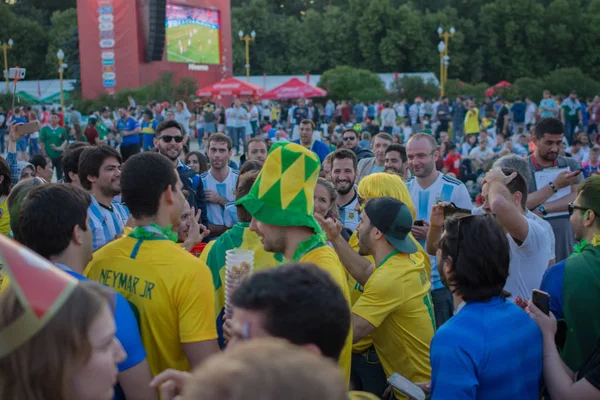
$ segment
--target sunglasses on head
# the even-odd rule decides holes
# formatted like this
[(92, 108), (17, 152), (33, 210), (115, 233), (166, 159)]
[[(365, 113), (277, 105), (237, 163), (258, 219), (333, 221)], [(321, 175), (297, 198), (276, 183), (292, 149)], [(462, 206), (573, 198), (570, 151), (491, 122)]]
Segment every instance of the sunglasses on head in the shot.
[(184, 137), (182, 136), (176, 136), (164, 135), (160, 137), (165, 143), (169, 143), (173, 140), (175, 140), (176, 143), (180, 143), (183, 141)]

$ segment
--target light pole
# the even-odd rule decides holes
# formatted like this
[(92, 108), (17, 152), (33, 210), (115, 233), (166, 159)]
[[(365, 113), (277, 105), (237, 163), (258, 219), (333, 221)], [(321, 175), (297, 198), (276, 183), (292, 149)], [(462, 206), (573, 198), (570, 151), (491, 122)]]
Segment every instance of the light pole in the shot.
[(437, 30), (439, 37), (443, 39), (438, 46), (438, 50), (440, 51), (441, 71), (441, 79), (443, 82), (441, 92), (443, 97), (444, 90), (444, 86), (447, 80), (448, 68), (450, 58), (448, 54), (449, 44), (449, 40), (456, 32), (454, 27), (450, 28), (449, 32), (445, 32), (441, 26)]
[(445, 90), (445, 80), (444, 76), (445, 68), (444, 63), (445, 45), (444, 41), (440, 41), (438, 44), (438, 50), (440, 54), (440, 96), (444, 96)]
[(247, 80), (249, 81), (250, 73), (249, 47), (250, 40), (251, 41), (255, 41), (256, 33), (253, 29), (249, 36), (248, 34), (244, 35), (244, 32), (240, 30), (238, 33), (240, 40), (245, 41), (246, 65), (245, 64)]
[(5, 65), (4, 71), (6, 83), (6, 93), (9, 93), (10, 89), (9, 88), (9, 73), (7, 55), (7, 51), (8, 49), (12, 49), (14, 43), (12, 39), (9, 39), (7, 43), (1, 43), (0, 48), (2, 48), (4, 56), (4, 67)]
[(63, 63), (63, 62), (65, 55), (63, 50), (59, 49), (56, 54), (58, 61), (59, 68), (58, 70), (59, 74), (60, 90), (60, 101), (61, 109), (63, 112), (65, 111), (64, 106), (63, 85), (63, 72), (67, 65)]

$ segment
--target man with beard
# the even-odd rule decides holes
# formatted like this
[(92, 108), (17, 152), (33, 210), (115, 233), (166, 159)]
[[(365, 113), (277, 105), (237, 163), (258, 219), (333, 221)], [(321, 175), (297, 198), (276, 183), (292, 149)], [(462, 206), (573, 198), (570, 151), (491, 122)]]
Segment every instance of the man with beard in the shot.
[[(457, 208), (472, 209), (472, 201), (467, 189), (462, 182), (437, 171), (435, 167), (435, 161), (438, 156), (437, 143), (431, 134), (419, 133), (412, 137), (407, 144), (407, 165), (414, 176), (407, 181), (407, 186), (416, 209), (416, 218), (412, 230), (414, 237), (425, 247), (431, 212), (434, 205), (440, 201), (453, 202)], [(441, 281), (435, 263), (435, 257), (431, 257), (432, 296), (434, 305), (436, 323), (438, 327), (452, 316), (453, 308), (451, 294)]]
[(385, 155), (385, 165), (384, 163), (385, 170), (384, 172), (395, 174), (399, 176), (404, 180), (406, 175), (405, 164), (407, 160), (406, 152), (406, 148), (404, 146), (397, 144), (392, 144), (387, 147)]
[(357, 183), (359, 183), (364, 177), (377, 172), (384, 172), (385, 166), (385, 162), (386, 150), (393, 142), (392, 136), (384, 132), (380, 132), (372, 139), (372, 146), (375, 156), (370, 158), (363, 158), (358, 164), (358, 176)]
[(431, 343), (430, 352), (432, 382), (431, 387), (431, 399), (509, 399), (513, 398), (534, 400), (539, 398), (539, 390), (542, 377), (542, 334), (536, 324), (515, 304), (504, 299), (503, 291), (509, 271), (510, 255), (510, 246), (501, 226), (490, 214), (447, 219), (437, 255), (437, 268), (444, 284), (451, 290), (456, 314), (438, 329)]
[[(558, 156), (559, 149), (564, 135), (564, 124), (556, 118), (544, 118), (536, 124), (534, 141), (536, 148), (533, 154), (528, 157), (531, 174), (526, 177), (529, 191), (527, 204), (528, 208), (548, 221), (553, 229), (556, 241), (556, 262), (562, 261), (571, 254), (575, 242), (573, 230), (569, 221), (568, 204), (576, 199), (576, 190), (575, 185), (581, 183), (584, 179), (579, 162), (569, 157)], [(548, 170), (556, 170), (554, 178), (550, 181), (542, 179), (543, 171)]]
[[(294, 143), (275, 143), (272, 147), (261, 172), (251, 189), (249, 194), (238, 200), (236, 204), (244, 207), (252, 217), (250, 229), (258, 234), (266, 251), (283, 254), (286, 260), (298, 262), (311, 263), (328, 272), (341, 289), (350, 309), (350, 295), (345, 271), (335, 251), (326, 244), (322, 230), (314, 217), (314, 191), (320, 169), (320, 163), (318, 157), (306, 148)], [(350, 330), (340, 357), (339, 362), (349, 381), (352, 345), (352, 331)]]
[(176, 244), (178, 236), (173, 230), (179, 227), (185, 199), (182, 191), (183, 185), (170, 160), (154, 152), (145, 152), (131, 157), (124, 166), (121, 178), (123, 198), (131, 211), (133, 229), (129, 234), (110, 243), (95, 253), (85, 272), (88, 278), (112, 288), (127, 299), (140, 322), (140, 330), (152, 376), (170, 368), (188, 372), (218, 350), (214, 313), (214, 290), (210, 272), (206, 264)]
[(80, 156), (78, 171), (81, 186), (90, 193), (92, 201), (88, 211), (93, 238), (93, 250), (95, 251), (117, 238), (123, 231), (130, 214), (127, 208), (113, 199), (121, 193), (120, 181), (122, 160), (120, 154), (114, 149), (107, 145), (100, 145), (87, 147)]
[(357, 160), (355, 154), (351, 151), (347, 149), (337, 149), (332, 156), (332, 161), (331, 178), (338, 193), (337, 202), (340, 218), (345, 227), (354, 232), (360, 220), (360, 215), (355, 210), (358, 199), (357, 192), (354, 185), (356, 177)]
[(597, 289), (597, 284), (600, 280), (600, 176), (592, 176), (586, 180), (580, 188), (577, 197), (569, 206), (570, 221), (575, 233), (575, 239), (581, 243), (575, 246), (575, 252), (572, 256), (549, 268), (543, 278), (541, 289), (550, 294), (550, 309), (557, 320), (565, 320), (567, 329), (565, 341), (561, 356), (567, 366), (574, 371), (580, 368), (594, 348), (600, 335), (600, 296)]
[(170, 120), (165, 120), (156, 127), (156, 136), (154, 140), (154, 145), (158, 150), (158, 152), (171, 160), (178, 173), (186, 191), (189, 193), (187, 199), (189, 206), (195, 210), (200, 211), (200, 223), (204, 226), (208, 226), (208, 220), (205, 193), (202, 180), (196, 172), (182, 162), (179, 158), (183, 149), (185, 136), (183, 127), (176, 120), (172, 119)]
[(360, 161), (365, 158), (370, 158), (374, 157), (373, 153), (369, 150), (359, 146), (359, 136), (357, 132), (353, 129), (347, 129), (342, 132), (343, 144), (342, 144), (343, 148), (348, 149), (354, 152), (356, 156), (358, 161)]
[(238, 175), (238, 171), (229, 167), (229, 163), (232, 155), (232, 148), (233, 144), (231, 140), (226, 134), (216, 133), (209, 137), (207, 145), (211, 168), (200, 176), (205, 190), (207, 206), (208, 227), (213, 236), (219, 236), (234, 225), (234, 221), (229, 214), (225, 212), (225, 208), (228, 203), (234, 201), (235, 189), (237, 185)]
[(389, 196), (369, 200), (361, 214), (361, 221), (357, 229), (359, 241), (359, 252), (360, 256), (373, 255), (376, 268), (370, 267), (368, 280), (364, 286), (364, 292), (352, 308), (352, 323), (354, 344), (370, 335), (387, 377), (396, 372), (414, 382), (424, 382), (430, 379), (429, 352), (429, 344), (435, 332), (434, 316), (430, 293), (430, 284), (425, 266), (425, 256), (418, 252), (418, 248), (409, 236), (413, 220), (411, 211), (404, 203)]
[(315, 126), (314, 121), (307, 119), (305, 119), (300, 122), (299, 132), (300, 138), (292, 142), (295, 143), (300, 144), (314, 153), (319, 157), (321, 163), (323, 163), (330, 151), (328, 146), (323, 142), (319, 140), (313, 139), (313, 134)]

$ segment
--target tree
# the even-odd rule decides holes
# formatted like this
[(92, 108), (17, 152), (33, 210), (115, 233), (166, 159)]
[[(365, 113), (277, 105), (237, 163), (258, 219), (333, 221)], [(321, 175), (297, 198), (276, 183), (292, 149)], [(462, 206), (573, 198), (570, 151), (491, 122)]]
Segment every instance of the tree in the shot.
[(350, 100), (371, 101), (380, 100), (386, 96), (386, 91), (383, 83), (377, 74), (362, 69), (358, 69), (346, 66), (341, 66), (334, 69), (325, 71), (322, 75), (320, 80), (318, 86), (328, 91), (328, 97), (337, 100)]
[[(70, 62), (77, 60), (77, 64), (79, 64), (78, 58), (79, 54), (78, 43), (73, 41), (77, 34), (77, 11), (74, 7), (63, 11), (55, 11), (51, 17), (51, 26), (48, 32), (49, 41), (45, 58), (48, 76), (57, 76), (58, 62), (56, 54), (59, 48), (62, 48), (67, 58), (63, 61), (69, 65), (64, 74), (66, 79), (76, 77), (75, 73)], [(76, 51), (77, 58), (76, 59), (71, 55)], [(73, 44), (77, 44), (77, 48), (73, 48)], [(67, 45), (71, 48), (66, 48)]]
[(439, 97), (440, 89), (437, 85), (429, 82), (425, 82), (421, 77), (416, 76), (416, 77), (405, 76), (393, 82), (390, 95), (395, 100), (400, 100), (405, 98), (411, 100), (419, 96), (426, 98), (435, 98)]

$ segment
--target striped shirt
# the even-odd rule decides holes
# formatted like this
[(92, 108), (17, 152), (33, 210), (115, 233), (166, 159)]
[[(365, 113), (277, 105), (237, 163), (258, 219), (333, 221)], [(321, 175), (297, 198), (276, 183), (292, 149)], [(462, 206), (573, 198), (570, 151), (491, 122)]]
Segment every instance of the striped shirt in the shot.
[(534, 321), (516, 305), (497, 296), (486, 302), (468, 302), (451, 318), (438, 329), (431, 343), (430, 354), (432, 384), (431, 399), (467, 399), (496, 400), (506, 399), (537, 400), (542, 378), (542, 333)]
[[(457, 207), (472, 210), (472, 201), (466, 186), (460, 181), (441, 173), (439, 173), (435, 182), (427, 188), (422, 189), (415, 177), (410, 178), (406, 183), (407, 187), (416, 210), (416, 220), (423, 220), (429, 223), (433, 206), (439, 201), (448, 202), (454, 202)], [(431, 264), (431, 270), (432, 290), (443, 288), (436, 265), (436, 256), (430, 256)], [(425, 248), (426, 244), (425, 239), (419, 239), (420, 244)]]
[(123, 205), (113, 200), (111, 205), (112, 210), (102, 205), (96, 200), (94, 196), (91, 196), (92, 202), (88, 210), (88, 215), (90, 219), (89, 223), (93, 234), (93, 251), (97, 250), (118, 237), (122, 232), (130, 214), (128, 209)]

